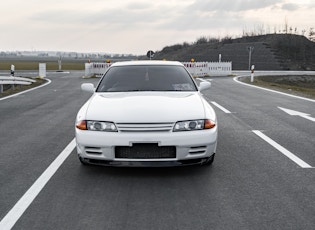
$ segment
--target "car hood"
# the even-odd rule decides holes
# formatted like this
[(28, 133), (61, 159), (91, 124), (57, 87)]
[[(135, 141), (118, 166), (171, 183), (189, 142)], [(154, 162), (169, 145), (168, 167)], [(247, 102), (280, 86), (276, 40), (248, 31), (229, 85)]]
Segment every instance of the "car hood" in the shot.
[(128, 92), (126, 93), (95, 93), (87, 103), (86, 119), (89, 120), (112, 121), (118, 123), (144, 123), (167, 122), (175, 122), (181, 120), (201, 119), (205, 118), (205, 110), (203, 100), (198, 92), (138, 92)]

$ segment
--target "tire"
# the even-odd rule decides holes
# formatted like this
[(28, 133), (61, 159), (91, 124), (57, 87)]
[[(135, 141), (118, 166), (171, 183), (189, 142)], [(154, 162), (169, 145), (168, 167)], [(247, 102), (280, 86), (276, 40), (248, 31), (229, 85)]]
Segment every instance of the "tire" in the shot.
[(89, 163), (83, 158), (79, 156), (79, 158), (78, 156), (80, 163), (81, 161), (81, 164), (85, 166), (89, 165)]
[(207, 166), (209, 166), (213, 164), (215, 155), (214, 153), (213, 155), (205, 160), (202, 164), (202, 165)]

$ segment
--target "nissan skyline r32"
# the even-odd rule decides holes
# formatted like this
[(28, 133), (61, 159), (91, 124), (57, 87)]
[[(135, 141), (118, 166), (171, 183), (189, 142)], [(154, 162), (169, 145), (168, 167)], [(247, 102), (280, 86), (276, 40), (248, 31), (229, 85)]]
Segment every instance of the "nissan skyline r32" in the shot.
[(201, 91), (208, 89), (212, 85), (208, 82), (201, 82), (198, 86), (191, 75), (181, 63), (168, 61), (130, 61), (114, 63), (103, 75), (95, 89), (93, 84), (87, 83), (82, 84), (81, 89), (93, 93), (91, 97), (82, 107), (77, 114), (75, 128), (78, 157), (82, 164), (92, 164), (114, 166), (156, 167), (190, 165), (196, 164), (208, 165), (213, 162), (217, 145), (218, 127), (216, 115), (213, 109), (203, 97)]

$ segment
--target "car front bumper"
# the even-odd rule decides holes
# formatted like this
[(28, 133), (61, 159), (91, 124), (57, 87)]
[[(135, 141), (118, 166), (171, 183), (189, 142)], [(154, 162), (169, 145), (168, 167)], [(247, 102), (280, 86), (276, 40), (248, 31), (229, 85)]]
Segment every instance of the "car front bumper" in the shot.
[[(89, 131), (76, 129), (76, 134), (77, 152), (80, 158), (83, 159), (86, 163), (104, 165), (118, 166), (157, 167), (201, 164), (209, 158), (216, 152), (217, 138), (217, 127), (213, 128), (213, 129), (196, 131), (176, 132), (105, 132)], [(160, 147), (175, 147), (175, 155), (167, 158), (160, 157), (128, 158), (117, 157), (115, 153), (116, 151), (116, 147), (131, 147), (136, 144), (155, 144)]]

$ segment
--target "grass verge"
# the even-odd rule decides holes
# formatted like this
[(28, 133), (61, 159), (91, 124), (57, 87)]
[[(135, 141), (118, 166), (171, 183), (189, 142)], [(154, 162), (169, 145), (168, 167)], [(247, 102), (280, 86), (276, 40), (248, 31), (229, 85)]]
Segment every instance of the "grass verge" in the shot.
[(315, 76), (305, 75), (300, 75), (296, 76), (263, 76), (255, 77), (253, 83), (250, 82), (250, 77), (240, 78), (241, 81), (250, 84), (279, 91), (286, 93), (291, 94), (298, 96), (306, 97), (311, 99), (315, 99)]

